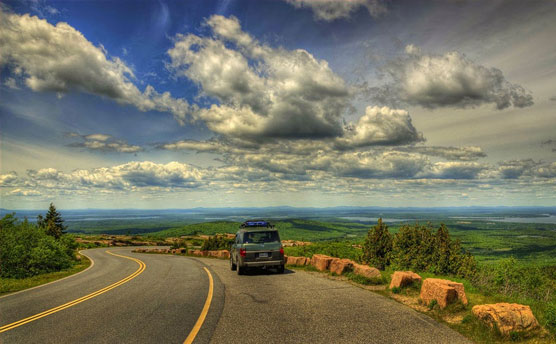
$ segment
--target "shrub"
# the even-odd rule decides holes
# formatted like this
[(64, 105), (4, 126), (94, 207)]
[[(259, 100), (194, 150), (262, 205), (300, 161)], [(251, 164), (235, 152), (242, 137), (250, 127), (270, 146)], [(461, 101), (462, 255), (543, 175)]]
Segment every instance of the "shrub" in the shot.
[(545, 313), (545, 325), (553, 330), (556, 330), (556, 304), (552, 303), (547, 306), (547, 309)]
[(408, 269), (418, 271), (425, 271), (440, 274), (450, 274), (462, 277), (471, 277), (476, 273), (477, 267), (475, 260), (471, 255), (462, 248), (460, 242), (456, 240), (451, 240), (448, 230), (443, 224), (434, 234), (430, 225), (422, 226), (416, 224), (415, 226), (406, 225), (400, 228), (399, 232), (393, 238), (391, 257), (391, 264), (398, 269)]
[(363, 254), (362, 259), (366, 262), (379, 269), (384, 270), (390, 263), (390, 256), (392, 249), (392, 238), (388, 230), (388, 227), (383, 223), (381, 218), (378, 219), (378, 224), (374, 226), (371, 230), (369, 230), (363, 246)]
[(201, 247), (201, 250), (217, 250), (230, 249), (231, 244), (234, 242), (234, 239), (229, 239), (223, 236), (213, 236), (208, 239), (204, 241)]
[(62, 235), (58, 240), (53, 236), (47, 234), (45, 230), (31, 224), (26, 220), (22, 222), (18, 221), (13, 214), (9, 214), (0, 220), (0, 277), (23, 278), (48, 272), (58, 271), (62, 269), (70, 267), (74, 261), (74, 250), (76, 244), (72, 237)]

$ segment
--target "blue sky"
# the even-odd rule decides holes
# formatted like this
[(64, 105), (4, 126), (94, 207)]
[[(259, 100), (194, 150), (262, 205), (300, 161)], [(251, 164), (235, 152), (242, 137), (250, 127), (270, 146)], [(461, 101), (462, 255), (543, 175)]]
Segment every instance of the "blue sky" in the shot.
[(284, 0), (266, 1), (28, 1), (4, 1), (0, 6), (0, 208), (43, 208), (52, 200), (61, 208), (176, 208), (238, 206), (325, 206), (348, 205), (381, 206), (556, 205), (556, 47), (554, 43), (556, 12), (555, 2), (479, 1)]

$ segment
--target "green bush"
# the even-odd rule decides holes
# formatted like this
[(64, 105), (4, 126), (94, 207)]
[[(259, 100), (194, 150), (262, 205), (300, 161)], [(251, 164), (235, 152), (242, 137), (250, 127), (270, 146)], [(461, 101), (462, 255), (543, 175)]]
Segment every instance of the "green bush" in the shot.
[(461, 277), (472, 277), (476, 272), (477, 266), (474, 258), (462, 248), (459, 241), (451, 239), (447, 227), (442, 224), (434, 234), (430, 225), (422, 226), (417, 224), (413, 226), (403, 225), (392, 239), (386, 225), (379, 219), (378, 224), (370, 230), (363, 246), (363, 259), (380, 269), (383, 269), (390, 264), (397, 269), (408, 269), (416, 271), (430, 272), (438, 274), (449, 274)]
[(547, 309), (545, 313), (545, 326), (546, 326), (552, 329), (553, 331), (556, 330), (556, 304), (552, 303), (547, 306)]
[(231, 244), (234, 242), (234, 239), (229, 239), (223, 236), (213, 236), (208, 239), (204, 241), (201, 247), (201, 250), (219, 250), (230, 249)]
[(392, 249), (392, 238), (387, 226), (383, 223), (381, 218), (378, 219), (378, 224), (374, 226), (371, 230), (369, 230), (363, 246), (363, 254), (362, 259), (366, 262), (379, 269), (384, 270), (390, 263), (390, 257)]
[(63, 235), (57, 239), (53, 236), (47, 234), (46, 230), (31, 224), (26, 220), (22, 222), (17, 220), (13, 214), (9, 214), (0, 220), (0, 277), (23, 278), (32, 276), (48, 272), (58, 271), (62, 269), (69, 268), (74, 262), (74, 251), (76, 244), (72, 237)]

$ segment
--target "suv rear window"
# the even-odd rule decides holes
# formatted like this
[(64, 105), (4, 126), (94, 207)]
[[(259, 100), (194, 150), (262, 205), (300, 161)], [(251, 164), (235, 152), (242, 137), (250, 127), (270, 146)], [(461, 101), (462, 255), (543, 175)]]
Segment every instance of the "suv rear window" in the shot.
[(243, 242), (246, 243), (261, 243), (278, 242), (279, 240), (278, 232), (276, 231), (259, 231), (255, 232), (248, 232), (244, 233)]

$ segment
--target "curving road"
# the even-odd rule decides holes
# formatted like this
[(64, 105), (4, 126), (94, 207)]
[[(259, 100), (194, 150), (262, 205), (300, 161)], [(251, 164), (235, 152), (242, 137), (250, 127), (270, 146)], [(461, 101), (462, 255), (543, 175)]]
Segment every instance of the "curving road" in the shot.
[[(427, 317), (391, 300), (343, 282), (300, 271), (287, 271), (282, 275), (263, 271), (240, 276), (229, 270), (227, 261), (176, 256), (132, 253), (130, 248), (104, 248), (83, 251), (95, 264), (85, 272), (51, 284), (0, 298), (0, 343), (180, 343), (194, 338), (194, 343), (434, 343), (469, 343), (461, 335)], [(206, 318), (202, 309), (206, 309), (211, 277), (213, 281), (212, 295)]]

